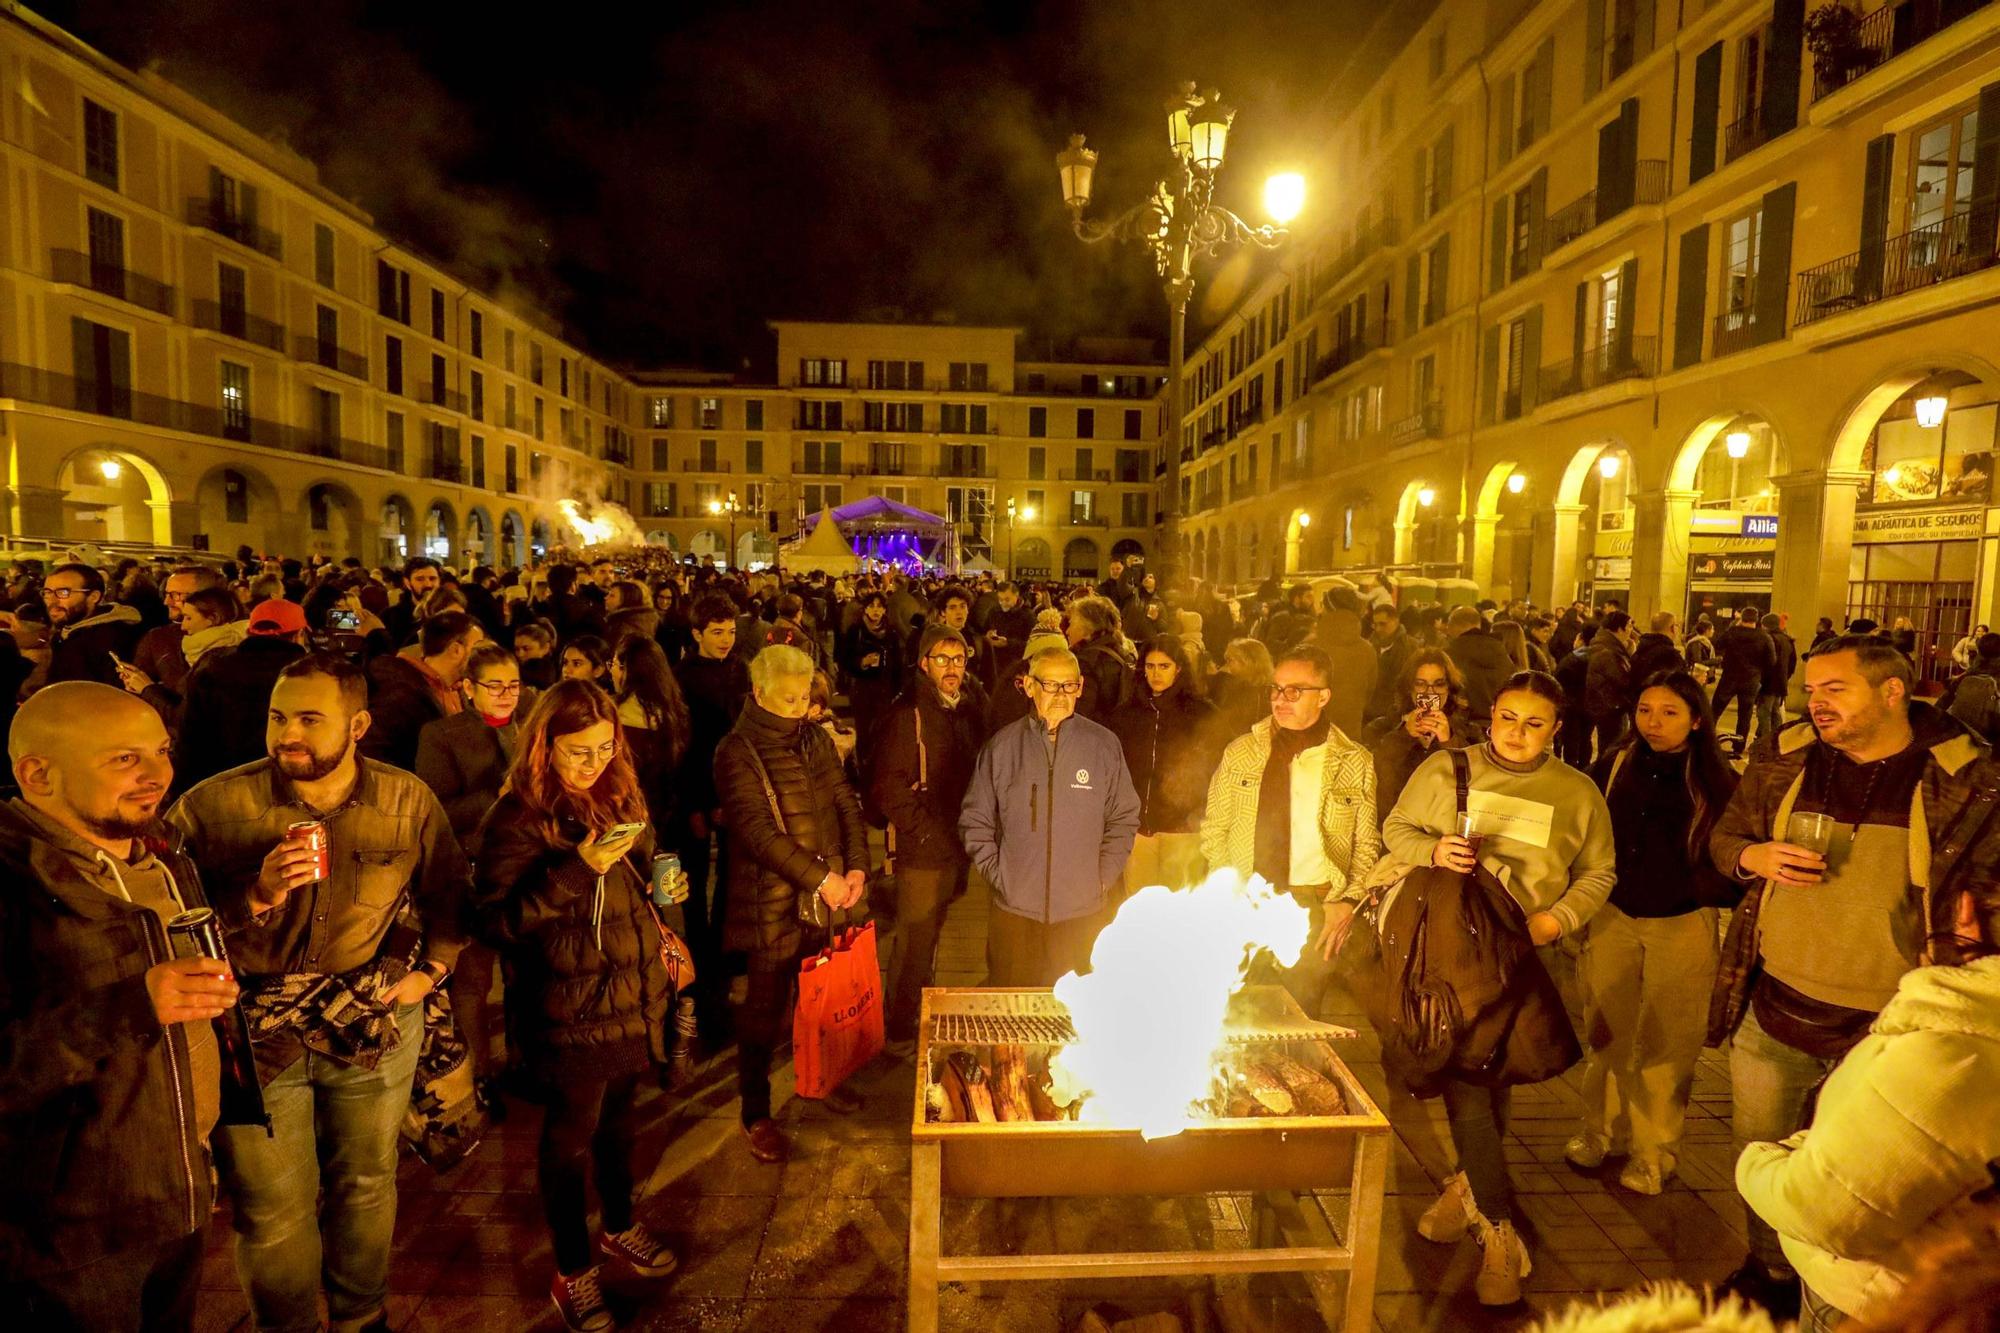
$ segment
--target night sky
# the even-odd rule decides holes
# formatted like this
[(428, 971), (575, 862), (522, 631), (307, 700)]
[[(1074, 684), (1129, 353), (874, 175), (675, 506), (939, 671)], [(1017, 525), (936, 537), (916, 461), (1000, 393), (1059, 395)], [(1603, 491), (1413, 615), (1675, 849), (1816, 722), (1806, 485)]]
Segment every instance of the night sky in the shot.
[[(1182, 78), (1216, 85), (1239, 111), (1222, 198), (1257, 223), (1265, 174), (1306, 163), (1338, 106), (1339, 73), (1377, 5), (1323, 0), (1253, 0), (1247, 4), (1096, 0), (1044, 4), (777, 0), (752, 3), (512, 7), (349, 0), (45, 0), (34, 7), (123, 63), (158, 69), (255, 131), (281, 133), (386, 230), (488, 290), (535, 303), (595, 354), (628, 366), (698, 364), (768, 371), (767, 319), (901, 316), (1024, 325), (1038, 341), (1099, 332), (1164, 338), (1163, 303), (1146, 254), (1130, 246), (1084, 247), (1069, 234), (1052, 159), (1074, 129), (1103, 151), (1097, 199), (1116, 208), (1137, 201), (1165, 157), (1162, 100)], [(1247, 278), (1246, 261), (1204, 270), (1210, 309)]]

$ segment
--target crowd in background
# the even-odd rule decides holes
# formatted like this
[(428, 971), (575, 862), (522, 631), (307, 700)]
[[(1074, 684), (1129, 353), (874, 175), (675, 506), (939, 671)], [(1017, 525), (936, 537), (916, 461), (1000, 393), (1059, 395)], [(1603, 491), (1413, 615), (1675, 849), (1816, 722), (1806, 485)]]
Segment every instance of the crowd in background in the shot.
[[(598, 1262), (665, 1277), (675, 1256), (632, 1215), (641, 1094), (734, 1049), (745, 1146), (763, 1162), (787, 1157), (770, 1084), (799, 958), (841, 921), (887, 913), (889, 1054), (908, 1058), (945, 911), (979, 879), (990, 892), (989, 984), (1043, 986), (1088, 963), (1091, 942), (1126, 894), (1226, 867), (1261, 875), (1313, 913), (1313, 946), (1280, 980), (1315, 1014), (1362, 923), (1416, 867), (1490, 876), (1515, 907), (1521, 952), (1478, 967), (1547, 966), (1581, 1040), (1517, 1043), (1518, 1067), (1440, 1079), (1457, 1169), (1418, 1226), (1427, 1240), (1480, 1242), (1479, 1299), (1510, 1304), (1531, 1268), (1501, 1150), (1511, 1089), (1584, 1061), (1585, 1116), (1564, 1155), (1645, 1195), (1672, 1179), (1698, 1051), (1728, 1040), (1752, 1251), (1731, 1290), (1818, 1329), (1892, 1309), (1925, 1235), (1969, 1203), (2000, 1150), (1989, 1110), (2000, 1097), (1997, 830), (2000, 635), (1966, 635), (1943, 698), (1920, 701), (1905, 626), (1821, 622), (1802, 650), (1782, 614), (1756, 608), (1637, 623), (1618, 603), (1402, 605), (1384, 580), (1164, 588), (1142, 560), (1116, 561), (1095, 585), (876, 573), (727, 572), (653, 551), (553, 556), (520, 570), (257, 557), (209, 562), (15, 562), (0, 601), (0, 711), (20, 796), (0, 812), (0, 853), (54, 889), (53, 907), (9, 905), (0, 920), (10, 958), (42, 951), (0, 983), (6, 1037), (0, 1095), (12, 1155), (63, 1155), (51, 1125), (98, 1081), (174, 1093), (231, 1078), (204, 1021), (242, 1008), (255, 1051), (254, 1086), (170, 1117), (178, 1132), (105, 1125), (105, 1159), (134, 1173), (120, 1222), (85, 1190), (67, 1218), (33, 1188), (0, 1226), (0, 1272), (78, 1326), (123, 1327), (153, 1299), (165, 1324), (190, 1310), (199, 1262), (176, 1207), (205, 1225), (207, 1136), (236, 1207), (237, 1265), (259, 1327), (316, 1326), (320, 1298), (341, 1326), (381, 1318), (397, 1130), (442, 1022), (465, 1044), (487, 1114), (518, 1092), (546, 1106), (538, 1175), (556, 1260), (551, 1295), (570, 1328), (606, 1328)], [(235, 971), (168, 959), (146, 921), (212, 901), (228, 932)], [(51, 1010), (92, 949), (130, 957), (121, 1009)], [(62, 1071), (29, 1073), (24, 1040), (66, 1051)], [(148, 1154), (189, 1161), (186, 1185), (135, 1169)], [(291, 829), (301, 821), (330, 830), (332, 870)], [(894, 876), (882, 875), (870, 829), (887, 829)], [(685, 941), (690, 981), (663, 940)]]

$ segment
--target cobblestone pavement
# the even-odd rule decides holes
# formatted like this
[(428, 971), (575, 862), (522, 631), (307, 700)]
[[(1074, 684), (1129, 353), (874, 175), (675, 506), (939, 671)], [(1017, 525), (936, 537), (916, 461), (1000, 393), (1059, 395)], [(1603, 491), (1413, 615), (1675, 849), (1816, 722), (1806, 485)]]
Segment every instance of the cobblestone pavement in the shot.
[[(624, 1329), (870, 1333), (903, 1327), (909, 1195), (910, 1068), (878, 1064), (857, 1077), (868, 1104), (848, 1120), (791, 1097), (787, 1067), (776, 1088), (795, 1153), (782, 1167), (751, 1159), (739, 1132), (728, 1057), (709, 1066), (691, 1090), (655, 1097), (643, 1151), (659, 1160), (643, 1187), (639, 1215), (681, 1255), (679, 1273), (659, 1283), (610, 1283), (614, 1311)], [(1493, 1314), (1471, 1297), (1479, 1250), (1469, 1241), (1447, 1248), (1420, 1240), (1414, 1225), (1446, 1171), (1442, 1104), (1388, 1095), (1372, 1040), (1364, 1036), (1341, 1052), (1391, 1116), (1397, 1135), (1389, 1173), (1375, 1322), (1382, 1330), (1512, 1330), (1584, 1293), (1613, 1292), (1662, 1276), (1712, 1282), (1733, 1269), (1744, 1251), (1742, 1211), (1732, 1187), (1726, 1062), (1712, 1051), (1702, 1057), (1679, 1175), (1659, 1198), (1636, 1197), (1614, 1184), (1615, 1168), (1578, 1174), (1561, 1157), (1578, 1118), (1575, 1075), (1517, 1093), (1507, 1150), (1535, 1263), (1523, 1308)], [(539, 1112), (519, 1104), (469, 1160), (443, 1177), (406, 1158), (388, 1312), (394, 1329), (490, 1332), (561, 1329), (547, 1295), (552, 1260), (534, 1183)], [(1248, 1243), (1246, 1198), (948, 1203), (946, 1246), (1004, 1251), (1009, 1239), (1084, 1249), (1223, 1247)], [(1176, 1307), (1182, 1292), (1172, 1281), (987, 1284), (982, 1290), (945, 1289), (941, 1327), (954, 1333), (1066, 1333), (1092, 1304), (1115, 1305), (1131, 1315)], [(1217, 1279), (1205, 1289), (1251, 1329), (1320, 1329), (1302, 1278)], [(973, 985), (983, 978), (985, 897), (977, 887), (954, 907), (940, 948), (939, 985)], [(226, 1214), (213, 1230), (200, 1325), (205, 1331), (249, 1328), (231, 1264)]]

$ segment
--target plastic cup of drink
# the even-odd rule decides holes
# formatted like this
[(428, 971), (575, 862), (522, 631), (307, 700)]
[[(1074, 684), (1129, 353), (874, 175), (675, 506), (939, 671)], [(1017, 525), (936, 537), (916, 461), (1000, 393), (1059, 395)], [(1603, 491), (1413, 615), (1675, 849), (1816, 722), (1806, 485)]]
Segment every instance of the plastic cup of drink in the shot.
[(1786, 841), (1806, 848), (1823, 857), (1827, 854), (1834, 826), (1832, 817), (1822, 812), (1803, 812), (1795, 811), (1789, 817), (1786, 833)]
[(1455, 827), (1456, 834), (1468, 842), (1474, 855), (1477, 855), (1483, 836), (1476, 828), (1476, 817), (1470, 812), (1461, 812), (1456, 816)]

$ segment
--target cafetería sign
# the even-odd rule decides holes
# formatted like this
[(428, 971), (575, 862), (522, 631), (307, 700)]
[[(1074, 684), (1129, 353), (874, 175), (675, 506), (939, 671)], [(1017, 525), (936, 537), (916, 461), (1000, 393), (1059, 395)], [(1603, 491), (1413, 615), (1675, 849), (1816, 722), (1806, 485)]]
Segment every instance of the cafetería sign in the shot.
[(1854, 540), (1865, 543), (1935, 540), (1976, 539), (1984, 534), (1987, 510), (1983, 507), (1976, 507), (1912, 512), (1893, 510), (1857, 514), (1855, 521)]
[(1696, 581), (1759, 582), (1767, 583), (1772, 579), (1774, 568), (1774, 554), (1769, 550), (1740, 554), (1716, 553), (1700, 553), (1689, 556), (1689, 578)]

